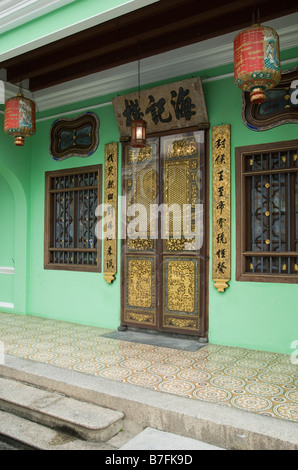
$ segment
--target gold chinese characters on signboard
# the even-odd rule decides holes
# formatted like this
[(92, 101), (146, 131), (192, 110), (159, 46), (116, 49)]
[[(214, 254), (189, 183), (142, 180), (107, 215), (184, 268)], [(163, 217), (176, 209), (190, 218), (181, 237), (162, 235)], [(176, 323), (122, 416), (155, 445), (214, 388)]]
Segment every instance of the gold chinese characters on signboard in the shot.
[(104, 193), (104, 200), (106, 212), (105, 222), (106, 222), (104, 241), (104, 277), (107, 282), (111, 283), (115, 280), (115, 276), (117, 271), (117, 211), (118, 189), (118, 143), (105, 144), (105, 152)]
[(213, 212), (213, 230), (212, 228), (213, 240), (212, 254), (213, 256), (212, 277), (214, 282), (214, 286), (220, 292), (224, 292), (229, 285), (228, 283), (231, 278), (231, 174), (230, 176), (231, 168), (230, 125), (213, 126), (212, 133), (212, 164)]

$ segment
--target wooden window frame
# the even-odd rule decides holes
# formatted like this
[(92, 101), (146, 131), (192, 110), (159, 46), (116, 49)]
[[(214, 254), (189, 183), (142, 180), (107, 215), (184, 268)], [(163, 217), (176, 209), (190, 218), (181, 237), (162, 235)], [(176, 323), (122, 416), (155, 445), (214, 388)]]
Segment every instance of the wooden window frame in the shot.
[[(236, 147), (235, 152), (236, 205), (236, 281), (260, 282), (291, 283), (295, 284), (298, 283), (298, 274), (253, 273), (245, 271), (246, 257), (252, 256), (252, 253), (258, 253), (260, 256), (260, 252), (252, 252), (246, 251), (247, 243), (247, 235), (249, 228), (247, 222), (246, 204), (247, 200), (247, 193), (245, 183), (245, 170), (244, 166), (245, 156), (257, 154), (275, 152), (279, 151), (283, 152), (292, 151), (297, 151), (298, 147), (298, 140), (293, 140), (289, 141), (284, 141), (268, 144), (263, 144), (250, 146)], [(290, 253), (292, 257), (298, 255), (298, 252), (282, 251), (276, 251), (281, 258), (283, 256), (288, 257)], [(283, 172), (287, 174), (290, 172), (288, 167)], [(272, 174), (272, 170), (268, 170), (266, 174)], [(270, 252), (262, 252), (270, 256)], [(276, 174), (280, 174), (282, 171), (276, 171)], [(267, 170), (259, 171), (260, 174)]]
[[(97, 238), (97, 248), (80, 248), (76, 246), (73, 248), (61, 248), (55, 249), (53, 242), (54, 205), (52, 194), (60, 190), (53, 190), (51, 184), (53, 178), (72, 176), (77, 176), (88, 173), (97, 172), (98, 174), (98, 183), (97, 187), (98, 195), (98, 204), (101, 204), (102, 200), (102, 164), (75, 168), (62, 170), (50, 171), (45, 173), (45, 215), (44, 254), (44, 269), (55, 270), (77, 271), (84, 272), (92, 272), (101, 273), (102, 256), (102, 241)], [(92, 252), (97, 254), (97, 263), (93, 265), (58, 263), (51, 262), (51, 252), (56, 251), (88, 253)], [(81, 190), (88, 190), (88, 187), (83, 187), (82, 185)], [(77, 187), (74, 188), (78, 191)]]

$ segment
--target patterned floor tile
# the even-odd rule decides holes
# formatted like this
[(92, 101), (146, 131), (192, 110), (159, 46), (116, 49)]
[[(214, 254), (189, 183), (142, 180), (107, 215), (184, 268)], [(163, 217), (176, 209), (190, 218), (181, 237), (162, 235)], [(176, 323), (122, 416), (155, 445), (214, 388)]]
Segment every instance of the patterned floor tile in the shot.
[(0, 339), (4, 344), (6, 354), (61, 367), (87, 374), (103, 377), (167, 393), (203, 401), (220, 404), (276, 418), (298, 422), (298, 366), (291, 363), (290, 356), (268, 352), (216, 345), (209, 345), (195, 352), (181, 351), (173, 349), (110, 339), (102, 336), (114, 330), (112, 330), (29, 316), (0, 313)]

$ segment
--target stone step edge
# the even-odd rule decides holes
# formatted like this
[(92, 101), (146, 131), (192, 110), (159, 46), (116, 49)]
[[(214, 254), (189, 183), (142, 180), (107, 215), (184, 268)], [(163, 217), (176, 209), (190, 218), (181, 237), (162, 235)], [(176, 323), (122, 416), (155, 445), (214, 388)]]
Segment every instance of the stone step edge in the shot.
[(59, 431), (50, 428), (4, 411), (0, 411), (0, 436), (3, 436), (17, 442), (18, 444), (26, 446), (33, 450), (103, 450), (114, 451), (116, 448), (108, 443), (95, 443), (83, 440)]
[(150, 427), (163, 431), (170, 432), (187, 437), (191, 437), (209, 444), (227, 449), (250, 450), (298, 450), (298, 430), (297, 423), (260, 415), (217, 404), (194, 400), (156, 391), (117, 381), (69, 370), (55, 366), (17, 357), (6, 355), (5, 360), (5, 365), (0, 365), (0, 376), (6, 377), (53, 391), (54, 390), (69, 396), (115, 410), (121, 410), (125, 415), (124, 422), (130, 421), (143, 428)]
[(104, 442), (110, 439), (120, 431), (123, 425), (124, 413), (102, 407), (98, 405), (81, 401), (55, 392), (51, 392), (38, 388), (33, 385), (24, 384), (11, 379), (5, 379), (0, 377), (0, 409), (3, 411), (11, 412), (31, 421), (51, 427), (59, 429), (65, 429), (74, 433), (83, 439), (96, 442), (100, 441)]

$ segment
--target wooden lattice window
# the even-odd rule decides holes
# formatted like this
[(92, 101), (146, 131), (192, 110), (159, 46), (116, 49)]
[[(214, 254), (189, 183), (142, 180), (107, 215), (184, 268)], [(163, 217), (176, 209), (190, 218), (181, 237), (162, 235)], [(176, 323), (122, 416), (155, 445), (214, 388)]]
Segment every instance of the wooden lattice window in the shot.
[(58, 269), (78, 271), (100, 272), (101, 262), (101, 242), (97, 238), (95, 232), (96, 224), (98, 220), (96, 216), (96, 208), (101, 202), (101, 192), (102, 170), (101, 165), (57, 171), (47, 172), (45, 184), (45, 269)]
[(298, 140), (272, 144), (242, 147), (236, 148), (236, 177), (237, 239), (237, 261), (236, 276), (237, 280), (298, 283), (298, 159), (297, 155), (298, 145)]

